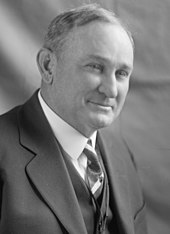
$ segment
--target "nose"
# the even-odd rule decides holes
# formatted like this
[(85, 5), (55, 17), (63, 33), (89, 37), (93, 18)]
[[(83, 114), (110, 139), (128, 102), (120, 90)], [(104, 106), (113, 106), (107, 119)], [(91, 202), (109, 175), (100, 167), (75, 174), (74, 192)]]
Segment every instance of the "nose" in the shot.
[(103, 78), (100, 85), (98, 89), (100, 93), (106, 94), (104, 95), (107, 97), (112, 98), (116, 98), (118, 94), (118, 85), (117, 80), (115, 74), (112, 74), (112, 75), (105, 77), (103, 77)]

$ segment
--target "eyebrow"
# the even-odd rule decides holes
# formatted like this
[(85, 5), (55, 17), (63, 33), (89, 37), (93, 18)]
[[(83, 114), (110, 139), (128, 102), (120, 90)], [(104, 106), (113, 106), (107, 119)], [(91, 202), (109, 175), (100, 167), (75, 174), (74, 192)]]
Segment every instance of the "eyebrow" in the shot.
[(98, 60), (105, 62), (110, 62), (109, 59), (99, 55), (91, 55), (91, 54), (86, 57), (88, 58)]
[[(98, 61), (100, 61), (104, 63), (108, 63), (111, 64), (110, 60), (106, 57), (105, 57), (98, 55), (91, 55), (91, 54), (87, 56), (87, 58), (94, 59)], [(132, 70), (133, 69), (133, 65), (127, 64), (122, 64), (121, 67), (128, 70)]]

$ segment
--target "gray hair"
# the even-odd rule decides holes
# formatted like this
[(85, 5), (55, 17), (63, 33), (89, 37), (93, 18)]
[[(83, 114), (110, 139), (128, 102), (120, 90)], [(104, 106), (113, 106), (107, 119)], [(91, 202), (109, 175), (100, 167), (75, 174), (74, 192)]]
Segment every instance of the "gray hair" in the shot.
[(62, 13), (55, 17), (50, 24), (48, 28), (47, 34), (45, 35), (44, 42), (44, 47), (47, 48), (56, 53), (58, 58), (60, 58), (61, 53), (63, 49), (63, 47), (65, 43), (68, 38), (68, 33), (72, 31), (74, 28), (86, 25), (94, 21), (104, 22), (113, 24), (121, 26), (127, 33), (132, 44), (133, 50), (134, 48), (134, 42), (131, 34), (127, 28), (116, 15), (112, 12), (105, 9), (101, 7), (97, 4), (88, 4), (83, 6), (82, 6)]

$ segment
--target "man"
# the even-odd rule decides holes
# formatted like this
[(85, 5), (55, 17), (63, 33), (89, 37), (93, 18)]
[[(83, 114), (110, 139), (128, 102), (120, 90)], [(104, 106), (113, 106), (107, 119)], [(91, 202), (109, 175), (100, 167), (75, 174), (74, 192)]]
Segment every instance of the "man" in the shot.
[(117, 118), (123, 106), (128, 90), (130, 77), (133, 67), (133, 41), (130, 34), (115, 16), (114, 14), (94, 5), (88, 5), (61, 14), (52, 21), (48, 30), (43, 47), (37, 55), (37, 62), (42, 78), (41, 88), (23, 105), (15, 108), (8, 113), (1, 116), (0, 123), (1, 138), (0, 143), (0, 170), (1, 186), (0, 195), (1, 205), (0, 234), (7, 234), (59, 234), (63, 233), (78, 234), (108, 233), (131, 234), (146, 234), (144, 215), (144, 203), (140, 188), (132, 161), (128, 151), (121, 141), (116, 137), (114, 137), (109, 129), (99, 130), (108, 126)]

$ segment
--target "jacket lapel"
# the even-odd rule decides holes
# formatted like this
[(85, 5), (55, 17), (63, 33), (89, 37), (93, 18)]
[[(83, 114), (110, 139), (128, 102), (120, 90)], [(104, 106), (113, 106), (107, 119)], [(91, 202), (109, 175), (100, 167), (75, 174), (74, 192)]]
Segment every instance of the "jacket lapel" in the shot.
[(37, 93), (20, 109), (18, 122), (19, 122), (20, 139), (21, 145), (33, 153), (34, 156), (31, 161), (27, 164), (26, 171), (29, 178), (41, 195), (45, 203), (49, 206), (52, 211), (57, 217), (65, 228), (70, 234), (87, 234), (87, 233), (83, 219), (76, 196), (61, 153), (60, 148), (43, 113), (37, 98)]
[(128, 190), (127, 172), (127, 168), (125, 164), (126, 162), (122, 159), (127, 156), (128, 152), (123, 143), (113, 136), (113, 128), (108, 128), (110, 129), (102, 129), (98, 135), (98, 142), (100, 149), (101, 153), (103, 156), (103, 161), (107, 172), (109, 184), (110, 194), (110, 201), (112, 209), (115, 210), (116, 208), (116, 213), (118, 217), (118, 224), (120, 229), (120, 233), (125, 234), (134, 234), (133, 219), (130, 206), (130, 198)]

